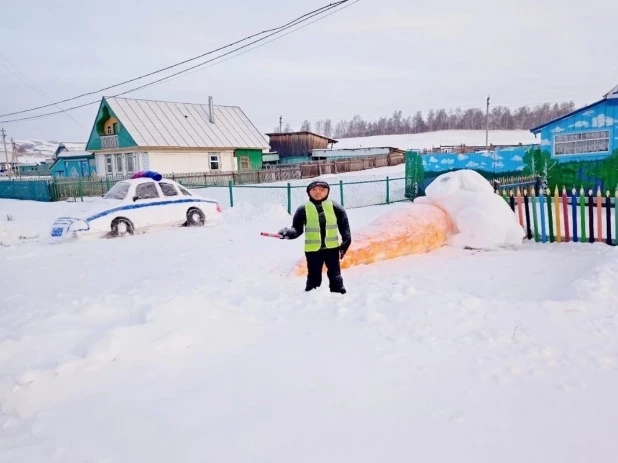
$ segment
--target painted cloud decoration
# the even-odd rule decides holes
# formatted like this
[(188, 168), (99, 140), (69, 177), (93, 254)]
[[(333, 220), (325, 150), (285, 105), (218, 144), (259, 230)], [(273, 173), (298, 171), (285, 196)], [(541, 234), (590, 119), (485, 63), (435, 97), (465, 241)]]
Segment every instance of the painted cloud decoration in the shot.
[(592, 127), (598, 128), (600, 127), (604, 127), (613, 125), (614, 121), (615, 120), (611, 117), (607, 117), (603, 114), (599, 114), (599, 115), (593, 118), (592, 121)]

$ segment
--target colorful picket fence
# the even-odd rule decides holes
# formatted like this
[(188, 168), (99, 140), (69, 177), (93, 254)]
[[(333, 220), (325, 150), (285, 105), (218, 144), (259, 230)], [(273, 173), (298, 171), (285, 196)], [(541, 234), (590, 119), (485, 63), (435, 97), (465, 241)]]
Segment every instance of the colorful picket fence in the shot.
[(565, 187), (560, 192), (557, 186), (553, 194), (547, 189), (544, 194), (536, 196), (534, 188), (502, 191), (502, 196), (516, 215), (520, 224), (526, 233), (526, 238), (535, 242), (548, 243), (576, 242), (589, 243), (601, 242), (613, 246), (618, 245), (618, 222), (615, 216), (615, 211), (618, 204), (618, 188), (613, 196), (607, 191), (603, 194), (599, 188), (597, 192), (572, 189), (569, 195)]

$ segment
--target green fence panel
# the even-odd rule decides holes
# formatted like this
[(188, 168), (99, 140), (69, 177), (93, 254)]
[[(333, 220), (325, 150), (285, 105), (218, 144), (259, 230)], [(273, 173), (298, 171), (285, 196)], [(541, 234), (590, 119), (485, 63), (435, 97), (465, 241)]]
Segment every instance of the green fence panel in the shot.
[(52, 197), (50, 189), (49, 182), (45, 180), (38, 181), (0, 180), (0, 198), (11, 199), (27, 200), (42, 201), (47, 202), (52, 201)]
[(405, 197), (409, 199), (414, 199), (419, 195), (419, 191), (424, 181), (424, 170), (421, 157), (419, 153), (415, 151), (407, 151), (405, 157)]

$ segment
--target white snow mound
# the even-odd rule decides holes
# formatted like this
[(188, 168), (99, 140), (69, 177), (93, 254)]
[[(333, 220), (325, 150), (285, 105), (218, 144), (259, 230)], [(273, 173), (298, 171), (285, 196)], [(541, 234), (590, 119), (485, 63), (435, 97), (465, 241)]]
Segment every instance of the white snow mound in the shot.
[(522, 244), (525, 232), (518, 222), (516, 216), (505, 201), (494, 193), (492, 186), (477, 172), (470, 170), (460, 170), (439, 175), (426, 189), (426, 197), (417, 198), (414, 202), (436, 204), (445, 210), (449, 215), (456, 229), (455, 233), (449, 237), (448, 244), (455, 247), (464, 247), (480, 249), (494, 249), (504, 247), (516, 247)]

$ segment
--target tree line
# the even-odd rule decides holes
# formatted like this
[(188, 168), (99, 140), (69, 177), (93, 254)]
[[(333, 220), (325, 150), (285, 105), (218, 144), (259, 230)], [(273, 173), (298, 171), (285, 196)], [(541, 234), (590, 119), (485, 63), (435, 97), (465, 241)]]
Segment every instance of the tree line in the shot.
[[(484, 130), (486, 126), (486, 112), (478, 108), (463, 110), (459, 108), (447, 112), (445, 109), (431, 110), (425, 115), (420, 111), (405, 118), (401, 110), (396, 110), (391, 117), (381, 117), (377, 120), (371, 121), (366, 121), (359, 115), (354, 116), (351, 120), (342, 120), (334, 124), (331, 119), (319, 120), (312, 125), (307, 119), (302, 124), (299, 131), (312, 131), (327, 137), (337, 138), (361, 137), (378, 135), (413, 134), (442, 130)], [(489, 130), (528, 130), (551, 120), (572, 112), (576, 107), (573, 101), (560, 103), (545, 103), (533, 107), (522, 106), (514, 110), (504, 106), (496, 106), (490, 109), (489, 116)], [(282, 132), (293, 132), (291, 124), (286, 125)], [(275, 127), (275, 132), (279, 132), (279, 127)]]

